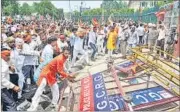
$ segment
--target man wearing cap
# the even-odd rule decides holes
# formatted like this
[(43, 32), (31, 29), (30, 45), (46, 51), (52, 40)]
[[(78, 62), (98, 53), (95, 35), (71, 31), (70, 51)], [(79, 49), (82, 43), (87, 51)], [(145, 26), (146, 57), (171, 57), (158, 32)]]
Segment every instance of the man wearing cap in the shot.
[[(3, 46), (3, 47), (11, 50), (9, 64), (11, 68), (10, 73), (9, 71), (10, 75), (10, 80), (13, 84), (18, 85), (18, 79), (19, 79), (15, 64), (14, 59), (15, 44), (15, 39), (12, 37), (8, 37), (6, 41), (7, 46)], [(12, 95), (15, 101), (19, 100), (18, 99), (18, 94), (12, 90), (9, 90), (11, 95)]]
[(3, 42), (3, 48), (12, 49), (15, 47), (15, 39), (11, 36), (12, 37), (8, 37), (5, 42), (4, 44)]
[[(130, 37), (128, 39), (127, 44), (128, 42), (128, 47), (131, 48), (137, 47), (136, 46), (138, 43), (138, 37), (139, 39), (137, 31), (135, 31), (135, 26), (132, 26), (131, 28)], [(132, 50), (128, 49), (128, 53), (131, 53), (131, 51)]]
[(2, 64), (1, 69), (1, 102), (3, 106), (3, 109), (1, 110), (6, 111), (15, 111), (17, 110), (16, 107), (17, 106), (15, 101), (11, 95), (10, 94), (8, 90), (8, 89), (12, 89), (13, 91), (18, 92), (20, 91), (20, 88), (12, 83), (11, 81), (10, 83), (9, 68), (10, 68), (8, 64), (8, 62), (10, 59), (10, 50), (4, 48), (2, 49), (1, 50), (1, 66)]
[[(35, 84), (34, 79), (33, 81), (33, 77), (35, 66), (36, 64), (37, 66), (37, 57), (40, 56), (40, 52), (38, 51), (33, 50), (31, 46), (30, 47), (31, 39), (31, 35), (25, 35), (24, 37), (24, 41), (25, 43), (23, 44), (23, 48), (21, 52), (20, 53), (20, 54), (25, 56), (25, 57), (22, 70), (25, 77), (25, 80), (27, 84), (27, 79), (30, 78), (31, 80), (31, 84)], [(25, 86), (26, 88), (26, 85)]]
[(120, 48), (122, 56), (122, 58), (126, 58), (127, 48), (127, 41), (130, 36), (130, 31), (129, 33), (128, 25), (125, 25), (123, 28), (122, 35), (120, 39), (120, 46), (121, 44)]
[[(15, 46), (14, 50), (11, 51), (11, 58), (10, 56), (11, 61), (13, 64), (15, 68), (15, 73), (19, 74), (18, 75), (18, 80), (13, 73), (11, 76), (13, 76), (13, 79), (16, 80), (16, 81), (20, 88), (22, 90), (23, 88), (24, 80), (24, 76), (22, 72), (23, 62), (24, 64), (24, 58), (26, 58), (22, 55), (19, 55), (19, 53), (22, 49), (22, 47), (24, 43), (23, 39), (19, 38), (16, 38), (15, 41)], [(22, 98), (22, 91), (19, 91), (21, 92), (18, 92), (18, 99)]]
[(156, 25), (154, 24), (150, 24), (148, 25), (149, 27), (148, 40), (148, 47), (152, 52), (153, 50), (153, 48), (156, 42), (156, 40), (158, 37), (158, 32), (156, 28)]

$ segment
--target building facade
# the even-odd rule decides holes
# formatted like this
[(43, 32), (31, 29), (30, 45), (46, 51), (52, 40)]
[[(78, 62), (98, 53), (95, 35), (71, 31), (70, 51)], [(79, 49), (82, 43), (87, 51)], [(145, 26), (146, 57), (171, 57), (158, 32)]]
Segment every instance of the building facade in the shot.
[(141, 8), (142, 9), (146, 8), (150, 8), (154, 7), (157, 3), (157, 1), (156, 0), (146, 1), (134, 1), (136, 0), (132, 1), (133, 0), (129, 1), (129, 7), (135, 9), (135, 10), (139, 10)]

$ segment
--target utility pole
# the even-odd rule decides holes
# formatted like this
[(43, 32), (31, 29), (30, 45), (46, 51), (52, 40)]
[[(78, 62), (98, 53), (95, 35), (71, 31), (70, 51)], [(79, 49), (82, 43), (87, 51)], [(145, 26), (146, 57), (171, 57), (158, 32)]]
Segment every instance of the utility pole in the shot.
[(72, 19), (72, 15), (71, 10), (70, 0), (69, 1), (69, 5), (70, 17), (70, 21)]
[(104, 7), (103, 6), (105, 5), (102, 5), (102, 22), (100, 23), (104, 24)]
[(81, 0), (80, 12), (80, 18), (82, 14), (82, 8), (83, 2)]

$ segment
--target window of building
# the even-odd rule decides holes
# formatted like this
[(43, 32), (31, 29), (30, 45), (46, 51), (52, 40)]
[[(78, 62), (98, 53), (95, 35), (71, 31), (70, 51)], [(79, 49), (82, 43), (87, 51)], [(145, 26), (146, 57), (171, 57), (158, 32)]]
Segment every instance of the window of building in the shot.
[(141, 7), (146, 7), (146, 2), (141, 2)]

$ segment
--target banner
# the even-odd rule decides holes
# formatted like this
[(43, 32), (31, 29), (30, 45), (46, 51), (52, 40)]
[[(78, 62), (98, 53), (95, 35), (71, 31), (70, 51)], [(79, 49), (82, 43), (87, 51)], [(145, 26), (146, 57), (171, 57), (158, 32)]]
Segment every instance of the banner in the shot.
[(82, 111), (94, 111), (94, 100), (93, 96), (94, 98), (93, 87), (93, 83), (92, 76), (88, 76), (88, 77), (82, 79), (81, 81), (81, 85), (80, 100), (80, 106), (79, 110)]

